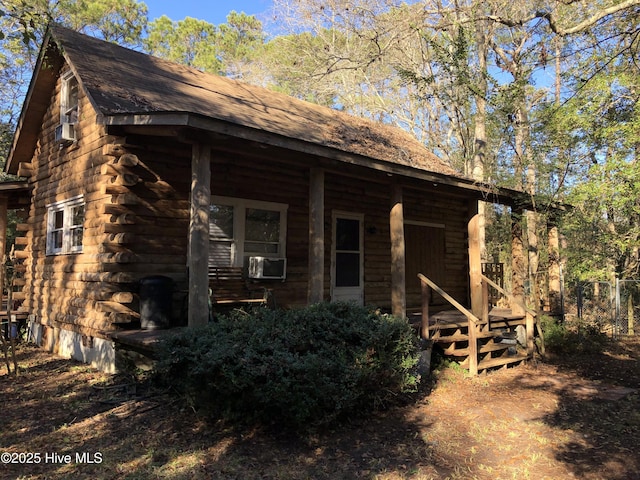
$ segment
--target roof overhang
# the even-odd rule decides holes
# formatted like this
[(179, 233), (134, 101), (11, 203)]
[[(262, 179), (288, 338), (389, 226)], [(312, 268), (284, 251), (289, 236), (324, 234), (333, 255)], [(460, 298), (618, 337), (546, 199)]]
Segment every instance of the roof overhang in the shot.
[(12, 145), (5, 166), (5, 172), (12, 174), (17, 174), (19, 162), (30, 162), (35, 149), (43, 118), (50, 103), (52, 92), (54, 88), (63, 59), (55, 43), (51, 41), (51, 34), (47, 33), (36, 64), (32, 78), (30, 82), (14, 136)]
[(0, 199), (6, 199), (8, 209), (16, 209), (23, 208), (30, 203), (30, 188), (26, 181), (13, 181), (9, 182), (4, 182), (0, 183)]
[[(234, 138), (253, 142), (257, 145), (272, 146), (330, 161), (336, 164), (347, 164), (392, 176), (405, 177), (426, 186), (429, 181), (433, 187), (444, 186), (451, 191), (469, 198), (526, 209), (552, 205), (523, 192), (476, 181), (454, 173), (448, 167), (444, 170), (424, 168), (392, 154), (374, 151), (351, 150), (347, 144), (349, 139), (337, 146), (329, 142), (323, 143), (323, 136), (310, 136), (305, 139), (300, 129), (271, 129), (270, 124), (273, 119), (268, 112), (262, 116), (262, 123), (234, 121), (233, 116), (213, 118), (207, 110), (197, 111), (134, 111), (140, 106), (134, 103), (127, 113), (109, 110), (119, 107), (113, 103), (98, 104), (83, 84), (83, 89), (87, 90), (87, 95), (97, 114), (97, 123), (108, 126), (121, 126), (128, 130), (133, 129), (143, 135), (171, 137), (179, 142), (192, 143), (199, 141), (215, 143), (219, 138)], [(23, 107), (5, 169), (8, 173), (17, 174), (20, 162), (30, 162), (34, 153), (43, 118), (50, 103), (60, 69), (66, 59), (70, 66), (75, 72), (68, 45), (59, 47), (50, 30), (45, 37)], [(314, 124), (309, 120), (322, 121), (321, 114), (307, 118), (302, 111), (296, 118), (307, 119), (307, 127)], [(282, 113), (288, 103), (284, 107), (278, 104), (273, 111)], [(333, 118), (334, 125), (341, 125), (344, 120)], [(242, 109), (245, 119), (254, 119)], [(552, 208), (562, 210), (563, 206), (555, 204)], [(280, 117), (280, 126), (287, 118)], [(65, 37), (61, 29), (57, 34)], [(214, 88), (213, 93), (221, 94)]]
[(221, 135), (233, 137), (275, 147), (283, 148), (310, 155), (373, 170), (393, 176), (404, 177), (429, 183), (433, 186), (445, 186), (454, 189), (470, 198), (509, 206), (520, 209), (534, 209), (537, 204), (556, 210), (564, 210), (564, 206), (558, 203), (542, 202), (539, 198), (535, 199), (525, 192), (475, 181), (471, 179), (432, 172), (419, 168), (347, 152), (333, 147), (321, 145), (283, 136), (262, 130), (185, 112), (161, 113), (120, 114), (103, 115), (98, 122), (107, 126), (136, 127), (148, 135), (174, 136), (177, 140), (192, 144), (195, 140), (206, 141), (207, 136), (211, 136), (212, 142)]

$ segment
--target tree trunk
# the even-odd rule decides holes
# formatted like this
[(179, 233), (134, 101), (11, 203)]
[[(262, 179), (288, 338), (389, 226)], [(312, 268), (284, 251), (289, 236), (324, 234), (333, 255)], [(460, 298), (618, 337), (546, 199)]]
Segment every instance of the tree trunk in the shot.
[[(475, 181), (481, 182), (485, 180), (485, 169), (487, 142), (486, 131), (487, 104), (486, 100), (488, 88), (487, 79), (487, 66), (488, 44), (486, 36), (487, 21), (479, 21), (475, 23), (476, 46), (477, 50), (479, 75), (477, 81), (477, 92), (475, 96), (476, 103), (474, 150), (472, 176)], [(485, 234), (486, 228), (485, 202), (478, 201), (478, 238), (480, 250), (480, 254), (482, 261), (487, 261), (486, 236)]]
[(628, 335), (632, 335), (631, 336), (635, 335), (634, 326), (634, 313), (633, 296), (631, 291), (629, 291), (628, 302), (627, 307), (628, 315)]

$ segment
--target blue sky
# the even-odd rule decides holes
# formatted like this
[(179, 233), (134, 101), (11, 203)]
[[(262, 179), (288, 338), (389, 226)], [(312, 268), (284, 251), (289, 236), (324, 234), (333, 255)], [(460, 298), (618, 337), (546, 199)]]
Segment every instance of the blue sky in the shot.
[(249, 15), (254, 15), (260, 19), (266, 14), (272, 5), (272, 0), (153, 0), (143, 0), (148, 8), (148, 17), (150, 21), (163, 15), (166, 15), (173, 20), (181, 20), (188, 16), (206, 21), (213, 24), (218, 25), (222, 23), (226, 23), (226, 17), (230, 11), (243, 12)]

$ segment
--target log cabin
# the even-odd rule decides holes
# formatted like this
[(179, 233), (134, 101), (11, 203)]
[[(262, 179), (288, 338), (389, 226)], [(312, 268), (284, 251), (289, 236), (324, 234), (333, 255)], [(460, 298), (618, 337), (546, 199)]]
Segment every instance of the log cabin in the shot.
[[(478, 242), (477, 201), (501, 203), (521, 212), (530, 202), (522, 192), (475, 182), (443, 162), (407, 132), (241, 82), (195, 70), (53, 25), (44, 40), (4, 171), (22, 179), (0, 187), (0, 213), (6, 226), (6, 209), (16, 209), (20, 217), (15, 256), (21, 279), (15, 288), (34, 340), (52, 351), (88, 362), (106, 371), (114, 371), (116, 346), (125, 333), (141, 330), (141, 283), (148, 279), (171, 279), (171, 325), (205, 325), (211, 317), (210, 271), (229, 267), (241, 272), (251, 288), (264, 288), (280, 309), (327, 301), (350, 301), (374, 306), (408, 318), (417, 318), (423, 336), (438, 339), (451, 351), (467, 354), (473, 340), (458, 348), (468, 317), (478, 336), (483, 336), (483, 280)], [(523, 273), (521, 235), (515, 234), (514, 273)], [(441, 313), (457, 303), (462, 309), (456, 318)], [(522, 281), (514, 281), (514, 295), (522, 294)]]

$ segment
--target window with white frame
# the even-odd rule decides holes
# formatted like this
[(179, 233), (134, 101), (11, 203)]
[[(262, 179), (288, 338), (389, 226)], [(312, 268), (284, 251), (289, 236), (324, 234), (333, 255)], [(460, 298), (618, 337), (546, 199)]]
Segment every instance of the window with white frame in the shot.
[(47, 206), (48, 215), (47, 220), (47, 238), (46, 251), (47, 255), (78, 253), (82, 251), (83, 243), (83, 226), (85, 214), (85, 205), (83, 196), (79, 196), (68, 200), (54, 203)]
[(79, 87), (77, 79), (70, 70), (62, 77), (61, 94), (61, 123), (66, 123), (75, 124), (78, 119), (78, 97)]
[(210, 243), (209, 264), (213, 266), (246, 266), (249, 256), (260, 256), (276, 258), (286, 258), (286, 231), (287, 205), (278, 203), (257, 201), (235, 198), (213, 196), (210, 210)]
[(55, 139), (62, 145), (68, 145), (76, 141), (77, 137), (76, 132), (76, 125), (78, 121), (79, 111), (79, 102), (78, 98), (79, 92), (79, 84), (72, 72), (68, 72), (61, 77), (60, 119), (60, 123), (55, 131)]

